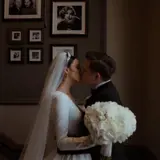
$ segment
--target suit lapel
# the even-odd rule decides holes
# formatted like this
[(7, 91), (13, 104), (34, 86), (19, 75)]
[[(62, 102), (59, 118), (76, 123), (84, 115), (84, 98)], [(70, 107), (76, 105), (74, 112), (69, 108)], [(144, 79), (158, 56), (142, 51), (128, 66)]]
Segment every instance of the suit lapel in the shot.
[(102, 92), (108, 88), (108, 86), (113, 82), (110, 81), (100, 86), (96, 89), (93, 91), (92, 92), (91, 96), (87, 97), (86, 100), (85, 107), (92, 105), (94, 102), (95, 104), (96, 95)]

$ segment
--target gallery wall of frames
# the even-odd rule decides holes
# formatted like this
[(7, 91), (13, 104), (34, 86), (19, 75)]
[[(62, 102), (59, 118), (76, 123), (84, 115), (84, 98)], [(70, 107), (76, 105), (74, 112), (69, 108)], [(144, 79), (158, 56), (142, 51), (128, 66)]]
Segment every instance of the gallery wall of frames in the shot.
[[(105, 0), (101, 1), (94, 0), (82, 1), (72, 1), (66, 0), (62, 1), (47, 0), (49, 1), (39, 0), (1, 0), (0, 5), (3, 9), (0, 12), (0, 62), (1, 66), (0, 71), (1, 76), (0, 81), (0, 104), (29, 104), (38, 103), (43, 86), (44, 80), (49, 66), (56, 55), (63, 51), (67, 51), (76, 56), (81, 62), (84, 58), (85, 52), (92, 50), (105, 51), (105, 31), (106, 33), (105, 25)], [(73, 94), (81, 99), (83, 99), (84, 94), (80, 93), (88, 92), (83, 87), (77, 86), (78, 93), (74, 90)]]

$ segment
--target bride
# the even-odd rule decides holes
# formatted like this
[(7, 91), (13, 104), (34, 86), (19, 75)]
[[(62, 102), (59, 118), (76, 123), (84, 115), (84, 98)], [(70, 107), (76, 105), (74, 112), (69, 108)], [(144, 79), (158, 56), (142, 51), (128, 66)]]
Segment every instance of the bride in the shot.
[(29, 137), (28, 142), (20, 158), (22, 160), (91, 160), (91, 156), (89, 153), (89, 148), (95, 146), (91, 140), (90, 136), (84, 136), (83, 129), (84, 131), (83, 120), (83, 114), (79, 107), (75, 104), (72, 96), (70, 90), (73, 85), (80, 80), (79, 67), (79, 63), (77, 59), (68, 53), (63, 52), (57, 55), (55, 59), (52, 63), (48, 72), (41, 99), (40, 104), (40, 109), (37, 116), (33, 129)]

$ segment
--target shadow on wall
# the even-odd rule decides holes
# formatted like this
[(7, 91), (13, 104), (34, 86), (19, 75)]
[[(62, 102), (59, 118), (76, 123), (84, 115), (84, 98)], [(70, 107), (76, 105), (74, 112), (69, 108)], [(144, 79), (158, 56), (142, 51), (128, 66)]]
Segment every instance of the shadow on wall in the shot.
[(159, 70), (160, 49), (159, 45), (160, 29), (160, 23), (159, 19), (160, 15), (159, 7), (160, 5), (160, 1), (155, 1), (123, 0), (120, 1), (116, 0), (107, 0), (107, 52), (116, 59), (117, 63), (117, 73), (114, 78), (114, 81), (119, 89), (122, 96), (123, 102), (133, 110), (137, 117), (138, 125), (137, 131), (135, 135), (131, 138), (132, 142), (138, 144), (142, 144), (146, 146), (160, 159), (159, 149), (160, 139), (160, 129), (156, 126), (159, 126), (160, 109), (159, 105), (160, 77)]

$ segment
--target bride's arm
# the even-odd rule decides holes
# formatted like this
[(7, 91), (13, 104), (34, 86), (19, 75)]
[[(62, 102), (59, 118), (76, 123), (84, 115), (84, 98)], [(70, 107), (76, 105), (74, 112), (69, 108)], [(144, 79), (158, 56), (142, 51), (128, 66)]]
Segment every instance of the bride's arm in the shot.
[(64, 100), (57, 100), (55, 106), (55, 117), (56, 123), (55, 121), (56, 129), (56, 136), (57, 146), (59, 149), (64, 151), (69, 150), (73, 151), (76, 150), (82, 150), (91, 148), (95, 146), (91, 140), (90, 136), (76, 137), (70, 137), (66, 136), (68, 135), (69, 117), (69, 108)]

